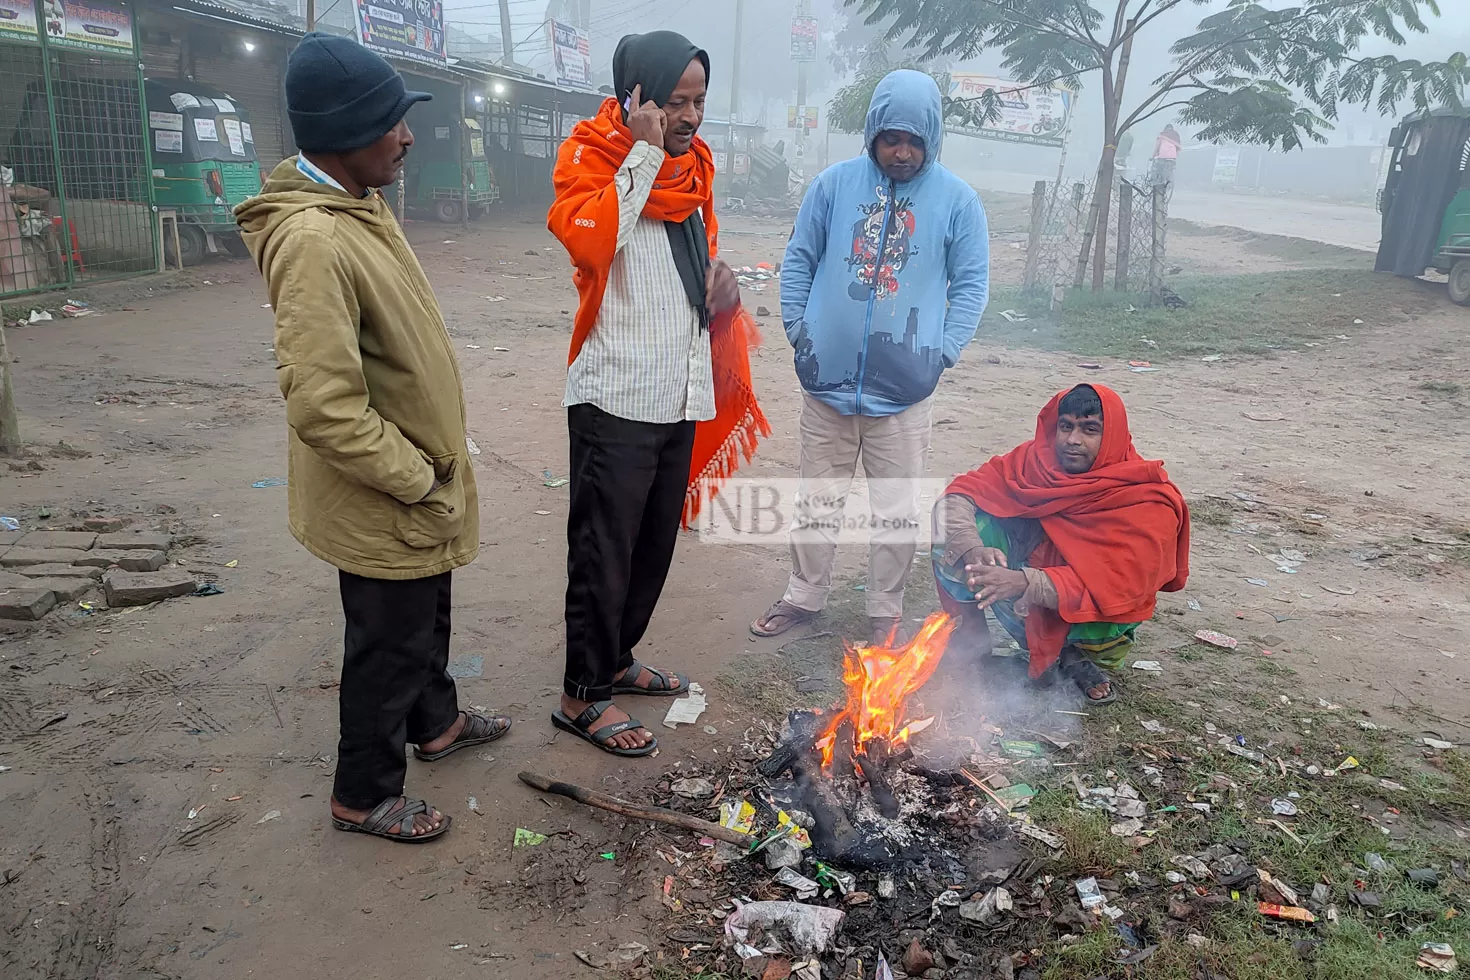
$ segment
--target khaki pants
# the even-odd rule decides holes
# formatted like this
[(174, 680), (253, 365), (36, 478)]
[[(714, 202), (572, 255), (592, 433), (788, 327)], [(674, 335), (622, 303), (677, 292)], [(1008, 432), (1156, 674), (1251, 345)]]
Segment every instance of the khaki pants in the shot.
[(784, 599), (801, 610), (820, 611), (827, 603), (844, 510), (860, 458), (869, 486), (871, 513), (866, 523), (870, 545), (866, 593), (868, 616), (889, 618), (902, 616), (906, 579), (916, 551), (920, 512), (920, 492), (931, 435), (932, 396), (891, 417), (844, 416), (805, 393), (799, 431), (801, 480), (791, 530), (792, 574)]

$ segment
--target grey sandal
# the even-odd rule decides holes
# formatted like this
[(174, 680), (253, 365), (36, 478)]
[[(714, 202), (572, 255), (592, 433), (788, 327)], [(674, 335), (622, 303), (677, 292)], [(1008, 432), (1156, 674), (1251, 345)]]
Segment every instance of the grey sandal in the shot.
[[(642, 664), (635, 659), (624, 674), (625, 681), (629, 676), (635, 679), (645, 670), (652, 676), (649, 686), (645, 687), (630, 683), (615, 683), (613, 687), (614, 695), (635, 695), (661, 697), (672, 697), (687, 694), (690, 684), (689, 679), (675, 672), (666, 672)], [(671, 685), (671, 679), (678, 682), (678, 687)]]
[[(820, 614), (796, 606), (783, 599), (773, 604), (760, 618), (751, 624), (750, 629), (751, 634), (757, 637), (764, 638), (779, 636), (801, 625), (808, 624)], [(766, 625), (777, 619), (784, 620), (780, 625)]]
[(552, 719), (555, 726), (611, 754), (623, 757), (642, 757), (651, 754), (657, 747), (657, 739), (653, 738), (643, 747), (632, 749), (625, 749), (611, 744), (610, 740), (620, 734), (631, 730), (646, 729), (637, 719), (631, 718), (627, 721), (609, 724), (596, 729), (590, 727), (615, 703), (609, 699), (592, 704), (573, 720), (559, 709), (553, 712)]
[(360, 833), (402, 843), (422, 843), (439, 838), (448, 831), (453, 819), (447, 815), (442, 815), (441, 824), (437, 829), (418, 834), (414, 834), (414, 816), (431, 813), (435, 810), (426, 800), (401, 797), (387, 799), (374, 808), (362, 824), (355, 824), (332, 817), (332, 823), (337, 830), (353, 833)]
[(465, 724), (461, 732), (449, 746), (435, 753), (425, 753), (416, 746), (414, 750), (415, 757), (422, 761), (437, 761), (465, 747), (491, 742), (505, 735), (511, 728), (512, 720), (504, 716), (487, 716), (472, 712), (463, 712), (466, 719)]

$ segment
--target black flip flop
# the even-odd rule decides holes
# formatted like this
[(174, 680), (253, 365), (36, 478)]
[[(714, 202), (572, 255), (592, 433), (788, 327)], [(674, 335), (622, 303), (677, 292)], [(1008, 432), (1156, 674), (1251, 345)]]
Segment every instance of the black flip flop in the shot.
[(657, 739), (653, 738), (644, 746), (634, 749), (625, 749), (609, 744), (612, 738), (624, 732), (645, 727), (636, 719), (605, 725), (594, 730), (590, 727), (615, 703), (609, 699), (592, 704), (573, 720), (559, 709), (553, 712), (552, 719), (555, 726), (613, 755), (624, 757), (643, 757), (652, 753), (657, 747)]
[[(689, 679), (675, 672), (665, 672), (642, 664), (634, 659), (623, 677), (636, 679), (644, 669), (655, 678), (647, 688), (627, 683), (614, 683), (612, 694), (659, 697), (675, 697), (687, 694), (690, 684)], [(679, 687), (671, 687), (671, 678), (679, 682)]]
[[(799, 626), (809, 624), (821, 614), (799, 608), (783, 599), (773, 604), (760, 619), (750, 625), (749, 631), (754, 636), (760, 638), (769, 638), (782, 635)], [(784, 618), (786, 624), (773, 629), (764, 628), (760, 624), (778, 616)]]
[(417, 835), (413, 831), (413, 819), (416, 815), (432, 813), (434, 809), (425, 799), (388, 798), (374, 808), (362, 824), (355, 824), (332, 817), (333, 826), (339, 831), (369, 835), (400, 843), (423, 843), (439, 838), (447, 832), (452, 824), (452, 818), (443, 814), (439, 828)]
[(416, 746), (414, 750), (415, 757), (422, 761), (436, 761), (466, 747), (488, 743), (504, 736), (511, 728), (512, 720), (504, 716), (489, 716), (471, 712), (464, 712), (466, 719), (465, 724), (459, 736), (444, 749), (434, 753), (425, 753)]
[[(1083, 695), (1083, 699), (1088, 706), (1095, 707), (1111, 704), (1117, 700), (1117, 682), (1106, 676), (1096, 664), (1087, 658), (1080, 657), (1060, 668), (1063, 676), (1072, 681)], [(1088, 693), (1090, 689), (1102, 684), (1109, 684), (1109, 693), (1106, 697), (1099, 699), (1092, 698)]]

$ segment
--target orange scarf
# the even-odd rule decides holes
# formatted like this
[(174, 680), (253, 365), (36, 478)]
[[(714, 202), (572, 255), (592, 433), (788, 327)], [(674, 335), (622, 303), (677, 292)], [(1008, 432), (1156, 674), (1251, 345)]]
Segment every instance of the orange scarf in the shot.
[[(619, 210), (614, 177), (634, 144), (617, 101), (609, 97), (593, 119), (579, 122), (561, 147), (553, 174), (555, 198), (548, 216), (548, 228), (568, 250), (580, 299), (567, 360), (573, 363), (594, 326), (615, 257)], [(754, 452), (760, 438), (772, 431), (757, 401), (752, 384), (748, 348), (761, 343), (757, 324), (741, 306), (712, 316), (710, 334), (716, 418), (697, 424), (682, 523), (689, 528), (701, 508)], [(713, 209), (714, 164), (710, 148), (696, 136), (689, 154), (664, 160), (642, 215), (656, 221), (681, 222), (699, 209), (707, 231), (711, 258), (716, 257), (718, 224)]]

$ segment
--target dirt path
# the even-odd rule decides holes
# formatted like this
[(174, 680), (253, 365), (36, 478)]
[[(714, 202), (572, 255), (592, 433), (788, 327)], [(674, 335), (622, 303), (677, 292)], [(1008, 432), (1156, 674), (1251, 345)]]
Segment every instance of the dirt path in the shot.
[[(644, 938), (660, 904), (646, 873), (622, 873), (653, 845), (586, 811), (540, 800), (514, 780), (530, 767), (612, 791), (638, 792), (653, 772), (729, 750), (758, 718), (717, 696), (699, 728), (665, 731), (658, 763), (623, 765), (556, 737), (546, 719), (559, 689), (566, 491), (542, 485), (567, 467), (560, 395), (573, 294), (562, 257), (536, 222), (459, 235), (419, 226), (412, 233), (460, 348), (482, 489), (483, 557), (456, 578), (456, 658), (483, 657), (482, 675), (462, 679), (464, 701), (512, 713), (518, 728), (489, 752), (432, 767), (410, 762), (410, 785), (458, 818), (454, 834), (431, 848), (392, 847), (331, 832), (324, 818), (335, 749), (335, 684), (341, 625), (332, 572), (298, 548), (285, 531), (285, 491), (250, 484), (283, 474), (284, 444), (264, 290), (248, 263), (218, 263), (192, 275), (195, 287), (151, 294), (147, 283), (96, 295), (107, 315), (12, 332), (22, 408), (43, 472), (0, 474), (0, 511), (32, 521), (43, 506), (61, 526), (77, 511), (126, 514), (187, 536), (183, 559), (221, 584), (225, 593), (121, 614), (56, 613), (38, 627), (0, 628), (0, 812), (11, 832), (0, 846), (2, 952), (7, 976), (225, 978), (352, 971), (363, 976), (562, 978), (580, 973), (571, 950)], [(1057, 388), (1099, 375), (1128, 399), (1139, 449), (1163, 457), (1199, 510), (1189, 608), (1173, 597), (1146, 637), (1155, 649), (1181, 645), (1201, 626), (1240, 636), (1242, 657), (1272, 656), (1301, 675), (1291, 683), (1381, 714), (1414, 701), (1446, 719), (1470, 717), (1465, 549), (1434, 544), (1466, 530), (1464, 407), (1418, 386), (1463, 379), (1466, 314), (1445, 304), (1417, 322), (1271, 360), (1176, 363), (1142, 376), (1110, 362), (1100, 374), (1075, 368), (1078, 356), (991, 347), (982, 337), (939, 389), (931, 475), (959, 472), (1029, 436), (1037, 407)], [(776, 648), (749, 640), (745, 626), (784, 586), (784, 549), (718, 546), (691, 538), (684, 541), (643, 655), (708, 681)], [(794, 476), (797, 391), (776, 316), (755, 373), (775, 430), (749, 475)], [(785, 227), (731, 219), (724, 247), (735, 262), (779, 259)], [(537, 849), (511, 848), (516, 826), (558, 835)], [(1291, 577), (1266, 558), (1285, 547), (1308, 557)], [(916, 616), (932, 601), (922, 569), (910, 597)], [(774, 288), (746, 299), (777, 309)], [(650, 701), (643, 718), (656, 725), (665, 705)], [(60, 441), (91, 455), (48, 455)]]

